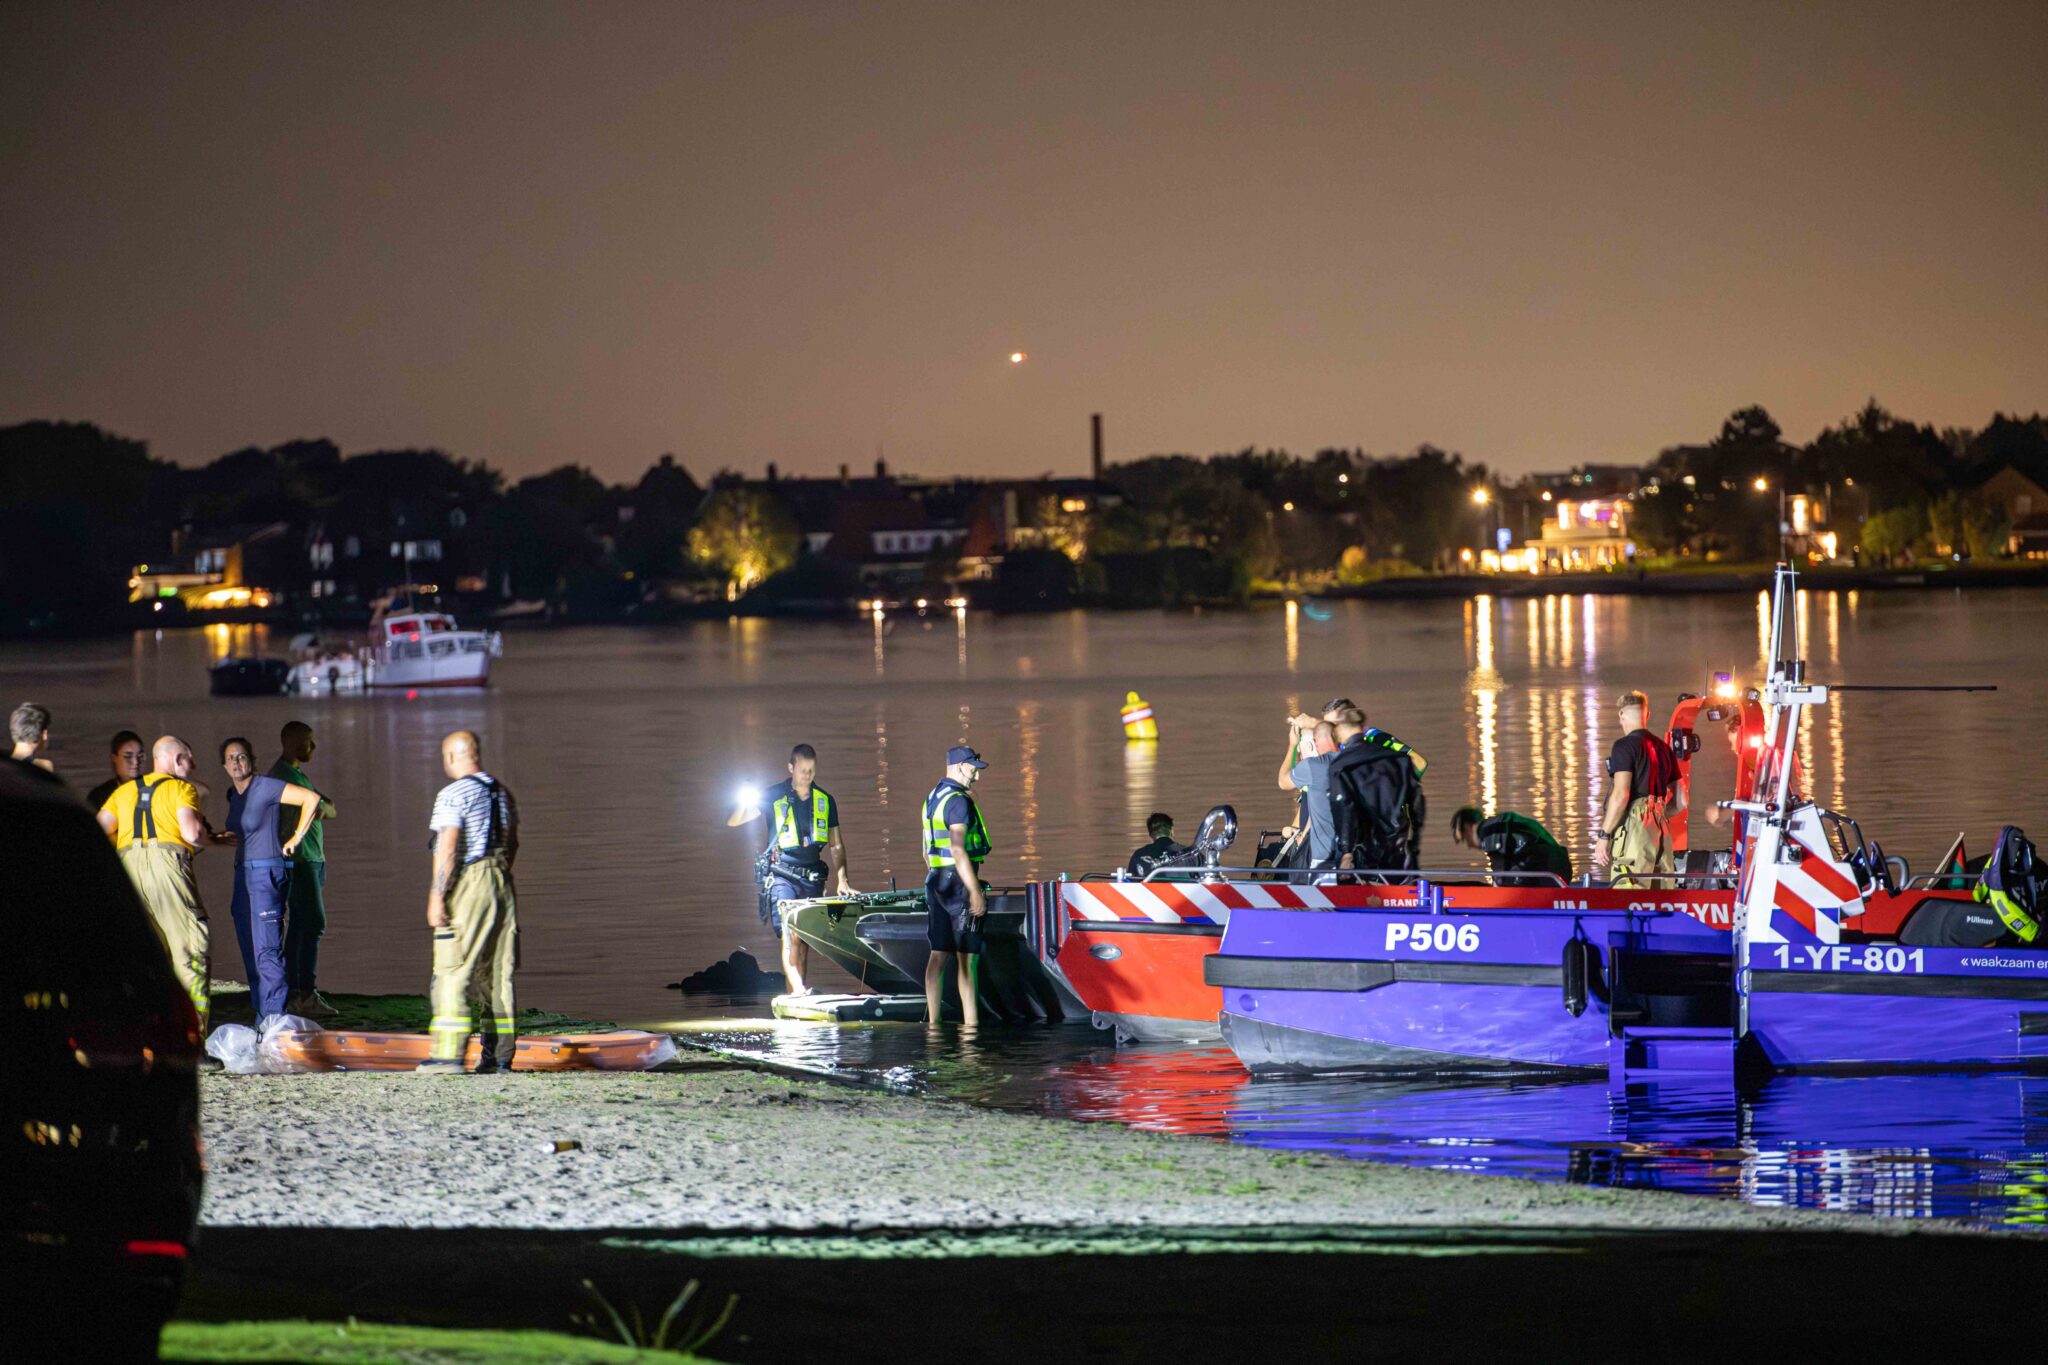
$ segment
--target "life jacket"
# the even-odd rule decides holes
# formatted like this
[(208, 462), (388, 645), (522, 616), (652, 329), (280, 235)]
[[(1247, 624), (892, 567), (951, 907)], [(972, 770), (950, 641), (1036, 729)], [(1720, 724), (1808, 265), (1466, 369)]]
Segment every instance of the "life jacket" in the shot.
[(944, 820), (944, 809), (951, 794), (958, 793), (967, 799), (969, 814), (964, 852), (969, 861), (977, 865), (990, 854), (992, 846), (978, 806), (961, 785), (949, 778), (942, 780), (928, 796), (924, 805), (922, 838), (925, 860), (929, 869), (951, 869), (955, 866), (950, 831)]
[(1356, 739), (1334, 755), (1330, 767), (1330, 792), (1337, 858), (1350, 853), (1354, 867), (1362, 869), (1405, 870), (1418, 867), (1422, 826), (1426, 809), (1419, 776), (1407, 752)]
[(1366, 729), (1361, 736), (1365, 741), (1396, 752), (1408, 755), (1414, 766), (1418, 776), (1425, 775), (1428, 761), (1409, 745), (1385, 731), (1375, 727)]
[(2038, 866), (2033, 845), (2016, 826), (2003, 827), (1973, 893), (1973, 899), (1994, 909), (2010, 934), (2022, 944), (2033, 944), (2039, 932), (2043, 875)]
[(772, 838), (775, 848), (794, 851), (805, 844), (824, 845), (830, 843), (829, 816), (832, 799), (822, 787), (812, 787), (810, 829), (808, 838), (799, 830), (794, 812), (796, 800), (793, 792), (777, 798), (773, 806), (774, 826)]

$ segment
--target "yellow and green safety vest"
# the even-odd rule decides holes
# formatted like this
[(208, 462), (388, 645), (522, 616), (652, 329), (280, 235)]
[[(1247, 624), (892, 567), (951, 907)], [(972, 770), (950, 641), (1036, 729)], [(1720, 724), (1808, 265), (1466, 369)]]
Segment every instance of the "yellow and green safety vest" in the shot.
[(961, 786), (949, 778), (941, 781), (928, 796), (924, 806), (923, 849), (928, 869), (950, 869), (955, 866), (950, 830), (944, 819), (944, 810), (949, 798), (956, 792), (966, 798), (969, 810), (965, 854), (969, 861), (977, 865), (990, 854), (992, 846), (978, 806)]
[(2005, 891), (1989, 888), (1980, 881), (1973, 889), (1973, 900), (1990, 905), (2008, 929), (2023, 945), (2033, 943), (2039, 931), (2039, 923)]
[(813, 785), (811, 797), (810, 838), (805, 839), (798, 827), (794, 813), (796, 799), (793, 792), (777, 798), (773, 805), (774, 823), (774, 847), (793, 851), (806, 843), (829, 845), (829, 816), (832, 798), (820, 787)]

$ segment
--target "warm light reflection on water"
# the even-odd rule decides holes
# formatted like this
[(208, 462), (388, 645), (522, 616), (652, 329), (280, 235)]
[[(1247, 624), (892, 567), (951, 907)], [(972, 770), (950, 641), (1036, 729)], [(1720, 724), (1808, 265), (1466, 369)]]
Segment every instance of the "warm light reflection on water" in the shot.
[(1981, 1226), (2039, 1231), (2048, 1213), (2048, 1078), (2005, 1075), (1779, 1078), (1740, 1096), (1725, 1086), (1678, 1080), (1615, 1089), (1603, 1083), (1533, 1081), (1462, 1083), (1352, 1078), (1251, 1079), (1224, 1048), (1161, 1045), (1111, 1047), (1105, 1034), (1082, 1027), (986, 1029), (969, 1044), (950, 1029), (934, 1038), (918, 1025), (790, 1025), (724, 1021), (690, 1029), (693, 1041), (779, 1065), (994, 1108), (1429, 1168), (1593, 1185), (1659, 1189), (1775, 1207), (1822, 1208), (1887, 1218), (1959, 1218)]

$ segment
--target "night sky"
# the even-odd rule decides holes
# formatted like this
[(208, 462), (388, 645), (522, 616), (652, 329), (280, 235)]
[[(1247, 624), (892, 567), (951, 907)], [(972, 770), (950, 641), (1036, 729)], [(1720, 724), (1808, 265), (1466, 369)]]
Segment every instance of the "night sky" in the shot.
[(1401, 451), (1427, 440), (1512, 472), (1651, 456), (1665, 444), (1709, 438), (1731, 408), (1760, 401), (1800, 440), (1876, 396), (1899, 413), (1943, 427), (2048, 403), (2048, 4), (1754, 4), (836, 4), (9, 4), (0, 10), (0, 420), (91, 419), (188, 464), (239, 446), (324, 434), (349, 449), (428, 444), (523, 475), (573, 461), (622, 480), (671, 450), (693, 468), (833, 472), (840, 463), (986, 475), (1086, 468), (1088, 413), (1105, 412), (1111, 457), (1269, 445)]

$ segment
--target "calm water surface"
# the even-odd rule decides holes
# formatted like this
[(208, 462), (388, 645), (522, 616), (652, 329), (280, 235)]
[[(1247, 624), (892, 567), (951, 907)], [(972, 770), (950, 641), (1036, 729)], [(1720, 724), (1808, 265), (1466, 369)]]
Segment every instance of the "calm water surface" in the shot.
[[(1583, 857), (1617, 691), (1641, 686), (1660, 710), (1722, 668), (1755, 682), (1764, 645), (1764, 602), (1745, 596), (1651, 599), (1558, 596), (1539, 599), (1314, 605), (1217, 614), (1076, 613), (1011, 619), (947, 613), (835, 624), (731, 620), (656, 630), (581, 629), (511, 635), (488, 691), (387, 697), (210, 699), (204, 669), (215, 657), (282, 650), (262, 629), (215, 627), (60, 645), (0, 645), (0, 697), (39, 699), (56, 711), (54, 759), (81, 789), (104, 776), (105, 737), (118, 727), (187, 737), (223, 805), (215, 746), (229, 734), (249, 735), (267, 763), (285, 719), (309, 720), (321, 744), (309, 774), (342, 808), (327, 832), (330, 918), (321, 983), (343, 991), (423, 991), (428, 976), (426, 815), (441, 778), (437, 742), (451, 728), (479, 730), (490, 768), (518, 792), (524, 819), (520, 872), (524, 1002), (625, 1021), (671, 1023), (704, 1011), (664, 986), (741, 944), (770, 959), (748, 882), (754, 839), (722, 824), (737, 785), (778, 779), (790, 744), (809, 741), (821, 752), (820, 782), (841, 801), (857, 887), (918, 880), (918, 811), (951, 743), (972, 742), (994, 763), (979, 792), (998, 849), (988, 871), (999, 884), (1120, 864), (1155, 808), (1175, 813), (1184, 835), (1213, 803), (1237, 807), (1244, 859), (1253, 833), (1289, 815), (1274, 782), (1287, 714), (1345, 693), (1430, 758), (1428, 864), (1475, 867), (1444, 833), (1450, 809), (1469, 800), (1536, 816)], [(2048, 725), (2048, 593), (1810, 593), (1802, 633), (1816, 679), (1864, 682), (1992, 681), (1995, 696), (1846, 695), (1814, 714), (1800, 741), (1815, 793), (1924, 870), (1960, 829), (1984, 849), (2002, 823), (2033, 824), (2043, 790), (2037, 738)], [(1216, 1054), (1154, 1062), (1100, 1052), (1098, 1036), (1063, 1030), (1028, 1045), (1020, 1074), (1053, 1065), (1037, 1048), (1089, 1059), (1056, 1068), (1082, 1100), (1037, 1093), (1029, 1102), (1137, 1122), (1163, 1093), (1144, 1078), (1167, 1073), (1203, 1129), (1253, 1141), (1431, 1154), (1496, 1169), (1543, 1168), (1582, 1139), (1624, 1178), (1708, 1188), (1724, 1154), (1763, 1135), (1827, 1151), (1831, 1138), (1782, 1119), (1809, 1084), (1772, 1091), (1719, 1126), (1683, 1180), (1665, 1163), (1627, 1155), (1633, 1129), (1575, 1087), (1465, 1089), (1355, 1107), (1355, 1090), (1248, 1085)], [(1983, 1110), (1956, 1147), (2040, 1173), (2040, 1107), (2027, 1081), (1862, 1084), (1880, 1114), (1925, 1105), (1927, 1131)], [(1734, 1161), (1726, 1192), (1812, 1203), (1833, 1199), (1808, 1162), (1787, 1159), (1758, 1185), (1758, 1158)], [(225, 921), (230, 859), (202, 856), (202, 887), (222, 935), (217, 974), (236, 974)], [(1117, 708), (1133, 688), (1156, 706), (1164, 738), (1155, 746), (1124, 745)], [(1710, 743), (1699, 761), (1702, 790), (1727, 781), (1726, 755)], [(1864, 1168), (1927, 1173), (1911, 1158)], [(957, 1075), (982, 1061), (928, 1058)], [(1499, 1139), (1463, 1150), (1490, 1123)]]

